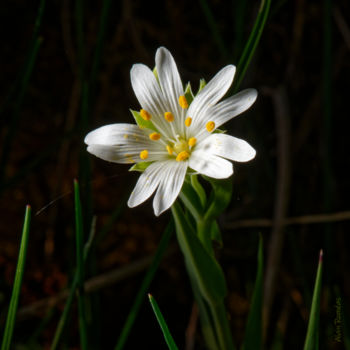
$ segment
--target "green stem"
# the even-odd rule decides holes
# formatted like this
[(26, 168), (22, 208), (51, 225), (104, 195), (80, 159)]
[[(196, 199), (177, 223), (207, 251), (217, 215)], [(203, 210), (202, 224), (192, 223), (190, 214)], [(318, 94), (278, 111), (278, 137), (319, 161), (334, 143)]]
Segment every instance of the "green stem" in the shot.
[(198, 221), (197, 222), (197, 235), (204, 247), (211, 256), (214, 256), (213, 246), (212, 245), (210, 231), (212, 222), (207, 220), (202, 219)]

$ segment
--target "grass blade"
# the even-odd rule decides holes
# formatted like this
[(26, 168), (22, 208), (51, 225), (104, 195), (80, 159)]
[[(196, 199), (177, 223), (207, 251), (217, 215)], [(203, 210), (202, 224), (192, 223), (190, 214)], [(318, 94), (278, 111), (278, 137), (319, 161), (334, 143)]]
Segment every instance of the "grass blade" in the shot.
[(244, 340), (243, 350), (254, 350), (262, 348), (262, 314), (263, 292), (263, 240), (261, 235), (259, 241), (258, 254), (257, 273), (251, 304)]
[(168, 246), (169, 242), (174, 230), (172, 221), (170, 221), (163, 234), (152, 262), (144, 278), (131, 309), (122, 330), (114, 350), (121, 350), (124, 346), (130, 333), (132, 327), (134, 323), (147, 290), (159, 266), (163, 256)]
[(319, 329), (320, 307), (321, 288), (322, 280), (322, 274), (323, 256), (323, 252), (321, 249), (319, 257), (319, 261), (316, 278), (313, 295), (311, 308), (310, 315), (306, 337), (304, 346), (304, 350), (317, 350), (319, 347)]
[(26, 258), (28, 242), (29, 235), (29, 231), (31, 216), (31, 207), (28, 205), (26, 208), (22, 235), (17, 266), (9, 308), (2, 343), (1, 350), (9, 350), (10, 348), (13, 334), (18, 304), (21, 288), (24, 270)]
[(74, 182), (75, 205), (76, 227), (76, 247), (77, 269), (77, 289), (79, 320), (79, 325), (81, 346), (83, 350), (88, 349), (88, 341), (87, 332), (86, 315), (84, 299), (84, 262), (83, 223), (81, 206), (79, 189), (79, 185), (77, 179)]
[(178, 348), (175, 343), (172, 336), (171, 335), (167, 325), (163, 316), (156, 301), (151, 294), (148, 294), (151, 305), (163, 333), (164, 337), (169, 349), (172, 350), (178, 350)]
[(271, 0), (261, 0), (261, 2), (257, 17), (252, 30), (237, 66), (237, 72), (234, 84), (233, 93), (237, 92), (244, 77), (249, 64), (255, 52), (256, 48), (261, 36), (270, 10)]

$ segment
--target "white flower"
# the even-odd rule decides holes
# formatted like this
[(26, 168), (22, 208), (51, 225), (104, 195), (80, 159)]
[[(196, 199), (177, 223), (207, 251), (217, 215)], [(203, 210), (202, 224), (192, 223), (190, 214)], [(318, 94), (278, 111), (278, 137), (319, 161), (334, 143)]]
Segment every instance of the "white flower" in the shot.
[(136, 63), (131, 70), (131, 81), (133, 89), (142, 108), (139, 115), (148, 127), (142, 128), (134, 124), (114, 124), (101, 127), (89, 133), (85, 139), (88, 151), (98, 157), (111, 162), (122, 163), (152, 162), (141, 175), (128, 201), (129, 207), (134, 207), (144, 202), (156, 191), (153, 203), (155, 215), (159, 215), (173, 204), (180, 192), (186, 175), (190, 171), (218, 179), (227, 178), (233, 174), (233, 166), (229, 160), (243, 162), (248, 161), (255, 157), (255, 150), (245, 141), (226, 134), (214, 132), (218, 127), (249, 108), (256, 101), (257, 93), (255, 89), (248, 89), (220, 102), (232, 83), (235, 72), (235, 66), (229, 65), (220, 70), (204, 88), (197, 94), (189, 106), (186, 99), (183, 86), (173, 57), (166, 48), (160, 47), (156, 54), (156, 68), (158, 79), (146, 65)]

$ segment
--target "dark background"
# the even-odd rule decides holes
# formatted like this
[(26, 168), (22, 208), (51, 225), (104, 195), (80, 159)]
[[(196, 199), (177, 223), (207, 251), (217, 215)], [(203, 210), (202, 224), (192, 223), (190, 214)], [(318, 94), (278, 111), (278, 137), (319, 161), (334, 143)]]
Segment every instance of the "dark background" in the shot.
[[(91, 343), (94, 348), (113, 348), (144, 275), (147, 262), (137, 271), (128, 271), (127, 267), (153, 254), (170, 217), (169, 212), (154, 218), (150, 200), (135, 209), (128, 209), (125, 203), (139, 174), (128, 172), (128, 166), (104, 162), (87, 154), (83, 141), (84, 135), (99, 126), (117, 122), (134, 122), (128, 108), (140, 108), (131, 88), (129, 74), (132, 64), (142, 62), (153, 68), (155, 51), (160, 46), (166, 46), (174, 56), (184, 83), (190, 81), (196, 91), (200, 77), (208, 80), (226, 64), (237, 64), (259, 9), (259, 1), (113, 1), (109, 9), (98, 64), (94, 66), (103, 1), (84, 1), (81, 17), (77, 14), (76, 3), (67, 0), (47, 2), (37, 34), (41, 41), (27, 85), (23, 71), (28, 65), (39, 1), (2, 1), (0, 8), (0, 114), (0, 312), (1, 329), (5, 318), (15, 269), (25, 204), (31, 204), (33, 215), (26, 269), (14, 342), (29, 348), (49, 347), (63, 305), (62, 301), (51, 307), (37, 307), (37, 302), (54, 296), (67, 286), (74, 270), (75, 256), (73, 178), (79, 178), (84, 206), (85, 230), (89, 230), (92, 215), (96, 215), (96, 231), (99, 236), (88, 267), (88, 278), (119, 269), (127, 274), (119, 281), (106, 277), (104, 285), (91, 295), (92, 321)], [(346, 303), (350, 293), (349, 264), (349, 158), (348, 154), (350, 55), (350, 3), (345, 0), (338, 1), (331, 7), (327, 1), (274, 1), (260, 42), (240, 89), (252, 86), (259, 91), (258, 99), (251, 109), (225, 126), (232, 135), (246, 140), (257, 149), (257, 158), (246, 164), (235, 164), (232, 202), (220, 220), (225, 245), (217, 254), (226, 274), (229, 288), (227, 303), (236, 344), (242, 341), (256, 269), (256, 255), (259, 232), (264, 238), (266, 290), (265, 301), (270, 321), (266, 329), (267, 349), (279, 336), (282, 349), (298, 349), (303, 346), (319, 250), (324, 249), (324, 274), (321, 310), (321, 349), (342, 349), (346, 345), (334, 341), (337, 298), (341, 298), (343, 328), (349, 313)], [(150, 289), (161, 307), (179, 347), (183, 349), (193, 301), (181, 254), (174, 239)], [(126, 348), (166, 348), (149, 305), (145, 301)], [(69, 348), (78, 348), (79, 342), (75, 308), (66, 340)], [(202, 348), (201, 336), (198, 332), (196, 349)], [(283, 219), (298, 217), (287, 224)], [(276, 269), (272, 284), (267, 283)], [(37, 335), (43, 320), (48, 320)], [(79, 17), (83, 31), (79, 34)]]

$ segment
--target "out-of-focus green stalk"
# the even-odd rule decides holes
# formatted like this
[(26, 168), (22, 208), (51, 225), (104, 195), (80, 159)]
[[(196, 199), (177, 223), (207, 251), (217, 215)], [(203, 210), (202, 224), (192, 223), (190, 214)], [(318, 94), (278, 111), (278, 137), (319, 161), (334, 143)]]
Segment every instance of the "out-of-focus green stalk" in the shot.
[(26, 208), (22, 235), (19, 253), (15, 277), (13, 287), (5, 328), (2, 343), (1, 350), (9, 350), (11, 346), (18, 304), (22, 283), (27, 252), (29, 233), (30, 224), (31, 218), (31, 207), (28, 205)]
[(217, 24), (210, 8), (207, 2), (207, 0), (199, 0), (200, 5), (205, 16), (213, 37), (216, 43), (223, 58), (228, 59), (228, 52), (226, 48), (226, 46), (218, 28)]
[(79, 318), (80, 340), (82, 349), (84, 350), (88, 349), (88, 337), (86, 319), (86, 314), (84, 296), (84, 262), (83, 223), (81, 206), (80, 199), (79, 186), (77, 180), (74, 181), (75, 205), (76, 227), (76, 242), (77, 276), (77, 290), (78, 304)]
[(233, 87), (233, 93), (237, 92), (245, 75), (246, 71), (255, 52), (256, 48), (258, 44), (264, 28), (270, 10), (271, 0), (261, 0), (261, 2), (257, 17), (250, 35), (244, 49), (240, 59), (237, 66), (237, 71)]
[(119, 350), (123, 349), (131, 330), (139, 311), (141, 305), (144, 300), (146, 292), (149, 287), (151, 283), (169, 244), (170, 239), (174, 231), (173, 222), (171, 221), (166, 228), (163, 234), (152, 262), (143, 280), (134, 302), (123, 327), (114, 350)]

